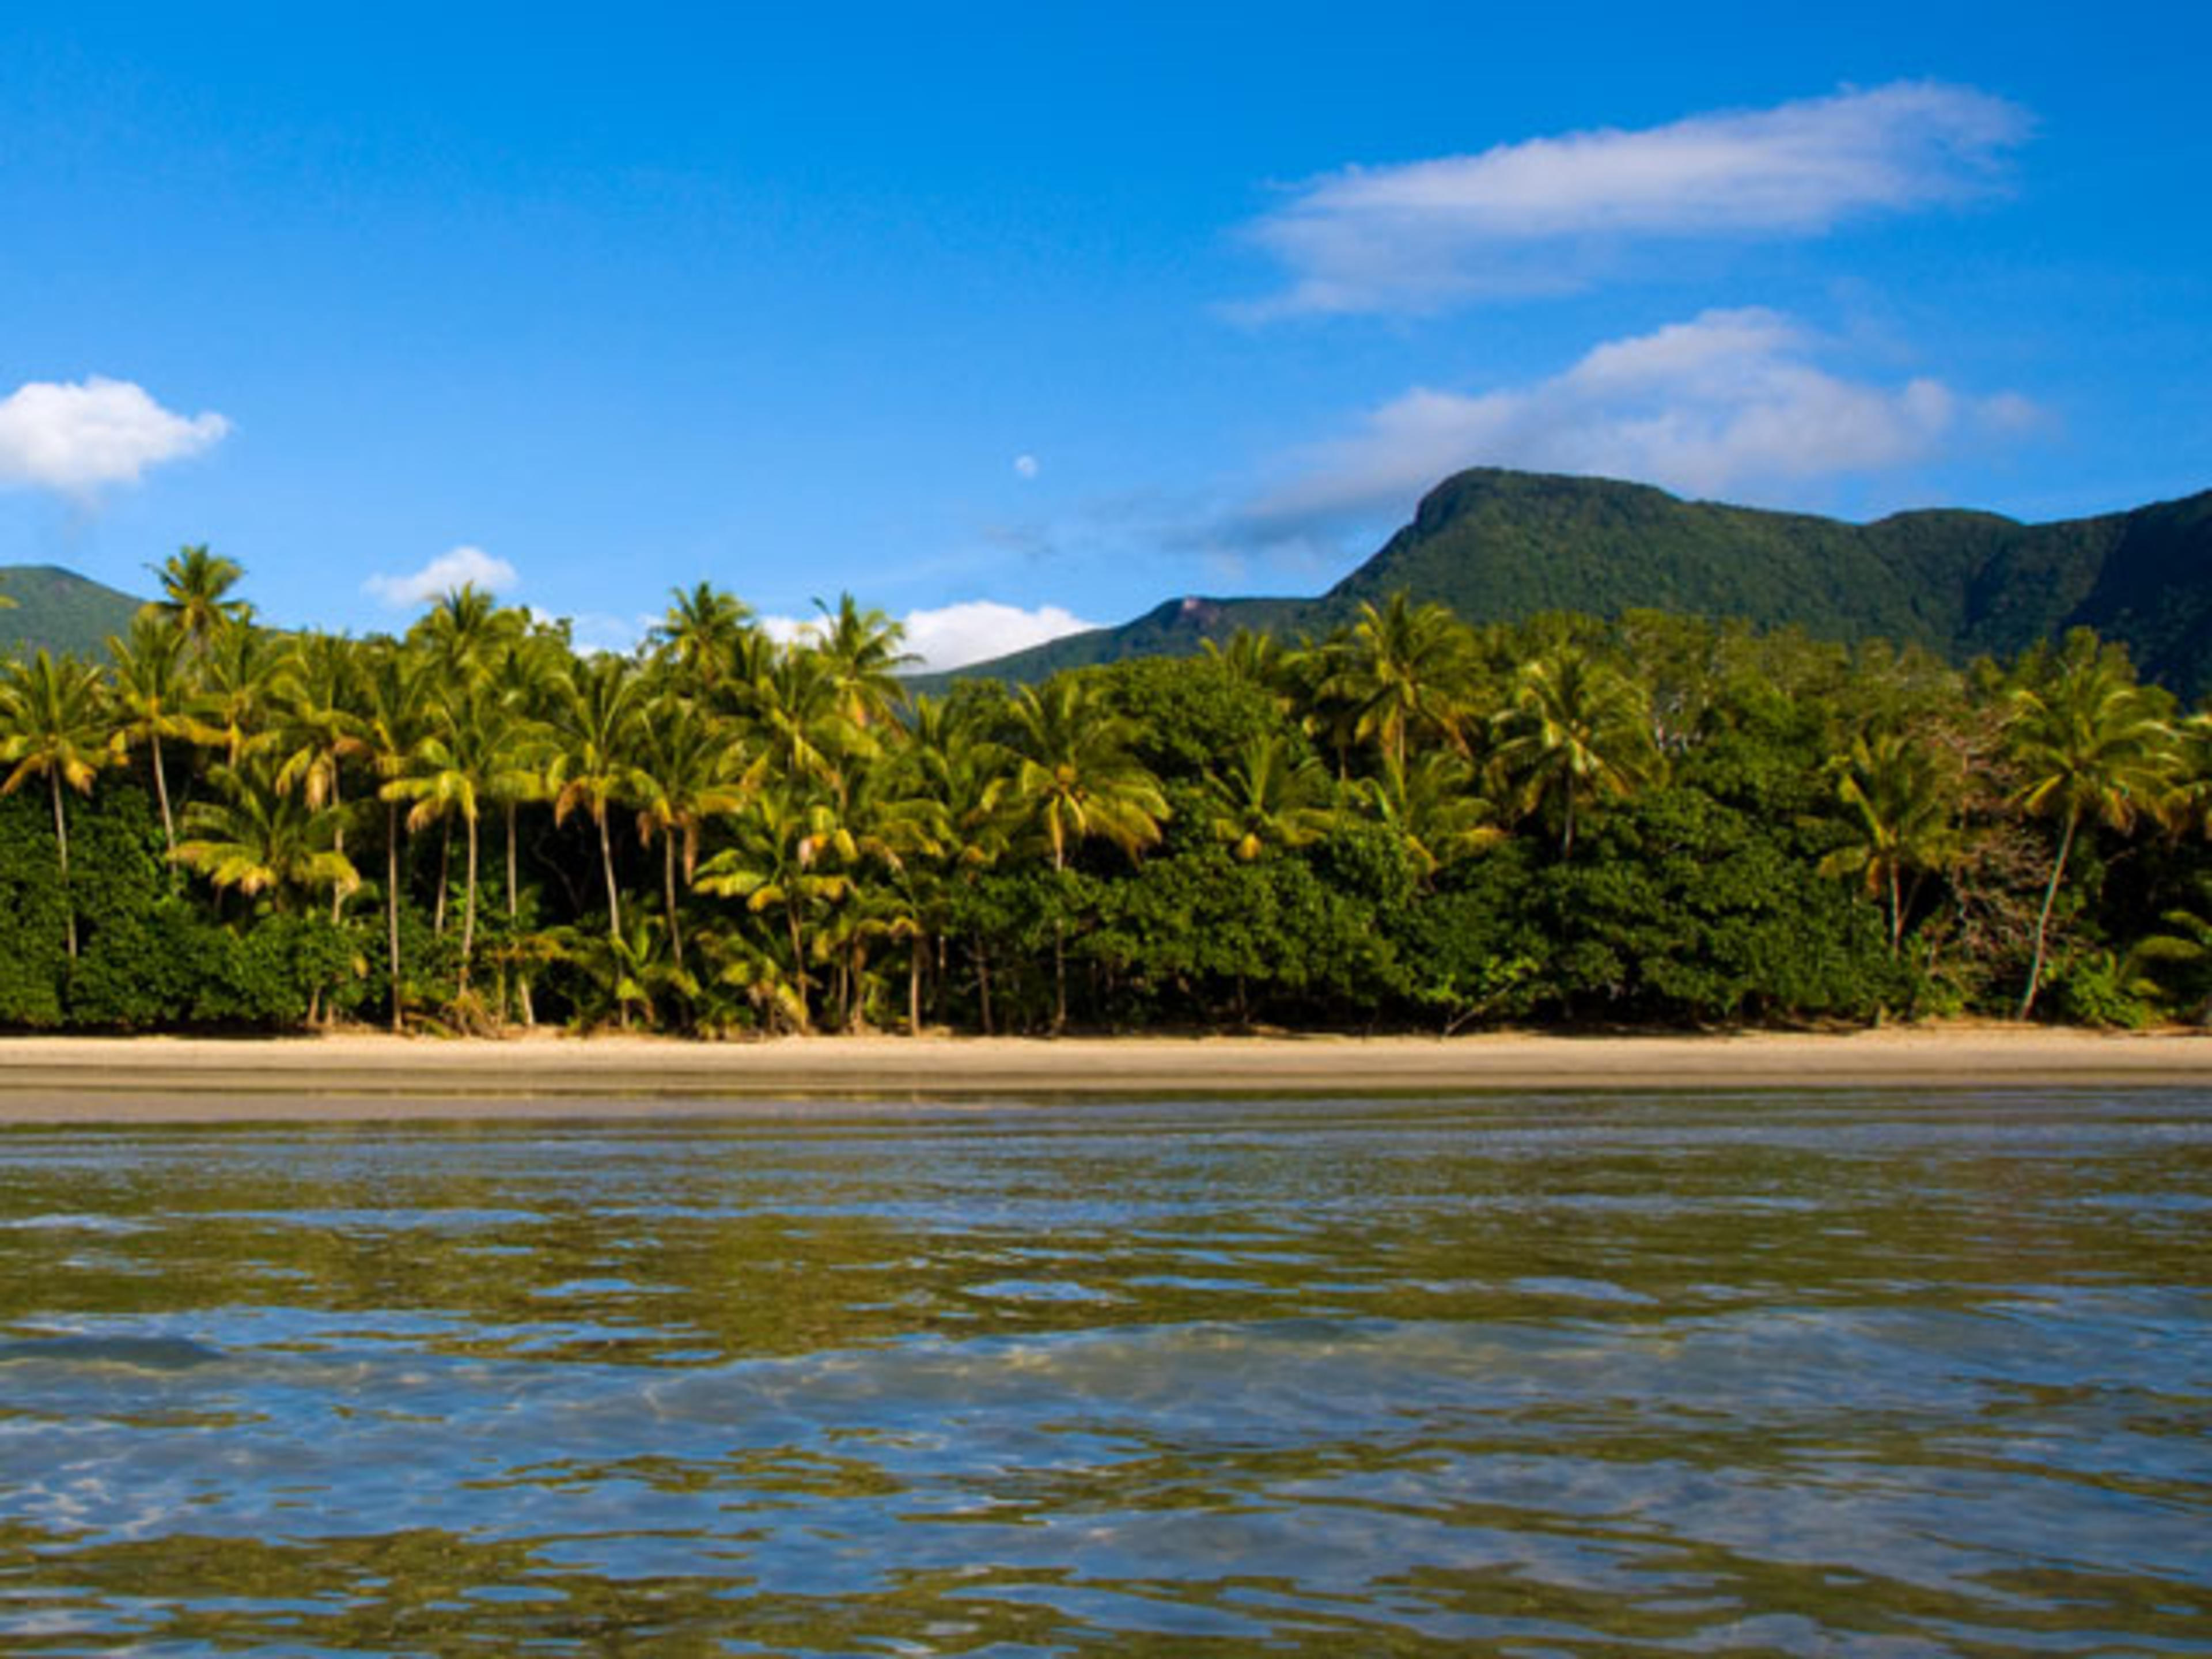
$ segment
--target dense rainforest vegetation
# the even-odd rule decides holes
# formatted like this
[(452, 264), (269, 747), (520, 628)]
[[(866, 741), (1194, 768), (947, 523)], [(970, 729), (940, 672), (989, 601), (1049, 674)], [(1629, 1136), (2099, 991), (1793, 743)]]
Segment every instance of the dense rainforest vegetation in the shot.
[(942, 700), (905, 695), (897, 627), (844, 599), (799, 643), (775, 642), (709, 585), (683, 592), (636, 654), (576, 654), (562, 629), (463, 588), (397, 639), (280, 634), (253, 624), (230, 562), (187, 548), (103, 662), (37, 653), (0, 673), (0, 1020), (12, 1028), (292, 1027), (335, 1019), (454, 1031), (555, 1022), (702, 1033), (942, 1026), (988, 1032), (1243, 1024), (1455, 1030), (1486, 1022), (1851, 1021), (1970, 1012), (2117, 1024), (2202, 1017), (2212, 992), (2212, 716), (2187, 713), (2090, 633), (1960, 671), (1924, 653), (1634, 611), (1611, 623), (1560, 613), (1480, 629), (1395, 594), (1319, 639), (1242, 634), (1200, 658), (1140, 659), (1066, 673), (1037, 688), (963, 681)]

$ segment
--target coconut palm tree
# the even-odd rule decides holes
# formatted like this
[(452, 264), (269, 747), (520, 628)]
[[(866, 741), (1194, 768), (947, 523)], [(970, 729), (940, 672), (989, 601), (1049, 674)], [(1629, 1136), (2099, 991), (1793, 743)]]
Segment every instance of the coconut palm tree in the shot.
[[(1008, 747), (1016, 766), (1006, 799), (1016, 816), (1049, 854), (1056, 876), (1064, 874), (1070, 848), (1090, 838), (1104, 839), (1132, 856), (1158, 842), (1170, 810), (1155, 777), (1129, 754), (1134, 734), (1131, 723), (1109, 711), (1084, 680), (1063, 675), (1043, 688), (1021, 687), (1009, 707)], [(1065, 921), (1054, 921), (1055, 1030), (1066, 1029)]]
[(1860, 876), (1869, 896), (1881, 896), (1886, 903), (1891, 956), (1899, 954), (1909, 903), (1906, 879), (1943, 868), (1956, 855), (1957, 789), (1927, 745), (1902, 732), (1856, 737), (1849, 751), (1832, 763), (1839, 800), (1853, 811), (1857, 832), (1852, 840), (1824, 857), (1818, 868), (1823, 876)]
[(640, 678), (632, 662), (610, 653), (580, 663), (557, 683), (550, 714), (548, 782), (557, 823), (580, 808), (585, 811), (596, 828), (608, 905), (610, 937), (621, 936), (621, 911), (609, 825), (609, 810), (629, 789), (641, 713)]
[[(310, 808), (332, 807), (339, 811), (335, 850), (344, 854), (345, 809), (343, 775), (346, 760), (366, 753), (362, 717), (359, 712), (360, 648), (343, 637), (313, 632), (301, 639), (277, 721), (276, 781), (280, 789), (299, 789)], [(349, 887), (333, 885), (331, 921), (338, 921)]]
[(226, 763), (236, 769), (250, 751), (256, 751), (276, 740), (276, 714), (297, 698), (298, 656), (291, 641), (249, 626), (228, 626), (215, 635), (201, 661), (198, 695), (192, 706), (195, 741), (223, 749)]
[(889, 721), (906, 696), (896, 671), (919, 659), (899, 650), (905, 628), (875, 609), (861, 611), (850, 593), (844, 593), (834, 611), (817, 599), (823, 621), (815, 627), (816, 644), (834, 687), (838, 710), (854, 726), (864, 730)]
[(811, 993), (805, 930), (816, 906), (842, 901), (852, 887), (849, 868), (858, 851), (848, 830), (839, 820), (833, 797), (816, 781), (786, 777), (756, 791), (732, 825), (736, 844), (717, 852), (700, 865), (694, 884), (708, 895), (741, 900), (750, 915), (780, 910), (783, 915), (801, 1028), (811, 1025)]
[[(406, 775), (417, 747), (429, 733), (429, 680), (422, 665), (411, 651), (387, 643), (373, 653), (363, 688), (362, 741), (364, 754), (378, 777), (386, 784)], [(399, 798), (385, 794), (386, 855), (386, 893), (392, 1030), (404, 1030), (404, 996), (399, 921), (401, 888), (401, 817)]]
[(526, 613), (517, 609), (502, 609), (493, 593), (473, 584), (465, 584), (441, 595), (409, 631), (408, 642), (422, 655), (436, 684), (446, 695), (457, 695), (486, 678), (501, 647), (513, 641), (526, 622)]
[[(921, 1030), (921, 981), (930, 944), (945, 937), (954, 881), (971, 884), (1005, 854), (1012, 827), (1005, 797), (1012, 783), (1012, 758), (970, 705), (952, 705), (923, 696), (913, 703), (908, 739), (896, 752), (895, 763), (905, 775), (900, 786), (904, 793), (932, 801), (939, 830), (934, 856), (906, 860), (903, 875), (922, 927), (913, 936), (909, 979), (909, 1024), (914, 1030)], [(989, 959), (981, 937), (972, 941), (982, 1026), (987, 1035), (992, 1030)]]
[(1497, 823), (1497, 805), (1481, 792), (1480, 775), (1471, 763), (1449, 751), (1430, 750), (1419, 755), (1403, 769), (1386, 764), (1377, 775), (1355, 781), (1356, 797), (1375, 818), (1398, 836), (1422, 884), (1428, 884), (1439, 871), (1504, 840), (1506, 832)]
[(1224, 642), (1208, 637), (1200, 641), (1206, 657), (1219, 663), (1234, 679), (1267, 693), (1286, 709), (1290, 704), (1292, 678), (1288, 671), (1288, 656), (1269, 629), (1255, 630), (1239, 626)]
[(763, 667), (744, 689), (743, 706), (755, 756), (747, 783), (757, 787), (771, 778), (806, 777), (819, 780), (836, 792), (846, 788), (848, 768), (878, 751), (874, 738), (846, 714), (829, 660), (817, 650), (804, 645), (769, 653)]
[(483, 800), (513, 719), (496, 698), (479, 688), (437, 702), (429, 729), (405, 758), (400, 773), (386, 782), (380, 792), (386, 799), (412, 802), (405, 821), (410, 834), (418, 833), (434, 820), (448, 825), (458, 817), (465, 830), (465, 892), (460, 957), (456, 990), (457, 1001), (468, 994), (474, 948), (479, 863), (479, 823)]
[(2084, 825), (2100, 825), (2124, 834), (2167, 799), (2178, 771), (2179, 752), (2162, 696), (2136, 684), (2123, 655), (2083, 639), (2070, 641), (2058, 664), (2039, 683), (2016, 686), (2007, 701), (2006, 748), (2023, 776), (2012, 802), (2033, 816), (2056, 819), (2061, 826), (2057, 848), (2038, 918), (2029, 977), (2017, 1011), (2020, 1019), (2030, 1017), (2042, 981), (2050, 921), (2078, 835)]
[(678, 913), (677, 878), (679, 862), (687, 884), (696, 873), (702, 831), (709, 816), (736, 811), (744, 801), (744, 757), (738, 733), (686, 701), (664, 698), (643, 726), (629, 782), (641, 839), (649, 848), (658, 837), (662, 845), (664, 897), (668, 938), (675, 969), (685, 970), (683, 935)]
[(1561, 858), (1571, 858), (1579, 811), (1593, 799), (1626, 795), (1660, 775), (1664, 766), (1654, 741), (1648, 696), (1638, 682), (1577, 647), (1565, 644), (1528, 660), (1516, 672), (1511, 705), (1494, 717), (1492, 763), (1511, 785), (1522, 812), (1533, 813), (1556, 801), (1559, 810)]
[(712, 695), (735, 668), (739, 642), (752, 616), (750, 606), (703, 580), (689, 590), (672, 589), (673, 601), (662, 621), (649, 635), (649, 644), (702, 694)]
[(252, 606), (228, 595), (243, 576), (243, 568), (234, 562), (212, 554), (207, 545), (185, 546), (159, 566), (147, 568), (161, 582), (164, 597), (151, 603), (152, 610), (179, 625), (198, 654), (205, 655), (218, 635), (251, 619)]
[[(926, 886), (919, 878), (944, 850), (951, 831), (945, 810), (909, 768), (884, 763), (860, 771), (851, 793), (836, 806), (850, 866), (873, 878), (857, 882), (831, 917), (833, 937), (824, 942), (837, 954), (836, 1000), (848, 1029), (856, 1028), (865, 1018), (866, 956), (870, 944), (881, 938), (919, 941), (926, 927)], [(908, 993), (910, 1024), (916, 1015), (918, 988), (910, 967)]]
[(1302, 740), (1294, 744), (1276, 733), (1248, 740), (1218, 773), (1209, 774), (1206, 781), (1209, 805), (1208, 830), (1215, 842), (1229, 846), (1240, 861), (1253, 862), (1271, 848), (1290, 849), (1310, 845), (1326, 834), (1335, 815), (1328, 775)]
[(332, 887), (350, 890), (359, 885), (359, 873), (336, 844), (343, 813), (335, 805), (317, 805), (277, 782), (275, 765), (258, 758), (240, 769), (217, 765), (210, 775), (225, 799), (195, 801), (184, 812), (185, 837), (175, 850), (176, 860), (204, 874), (219, 890), (237, 890), (249, 897), (267, 894), (274, 908), (283, 911), (290, 892)]
[(1363, 602), (1358, 617), (1316, 690), (1320, 702), (1338, 705), (1355, 743), (1375, 743), (1383, 761), (1403, 769), (1410, 743), (1445, 739), (1463, 748), (1462, 728), (1468, 709), (1473, 668), (1470, 635), (1446, 607), (1434, 603), (1414, 607), (1403, 592), (1393, 593), (1382, 608)]
[(0, 677), (0, 763), (9, 769), (0, 784), (0, 794), (11, 794), (33, 778), (44, 777), (50, 786), (69, 957), (76, 960), (78, 943), (70, 879), (65, 788), (88, 796), (98, 771), (113, 757), (101, 673), (98, 667), (67, 658), (58, 662), (42, 647), (31, 660), (9, 662)]
[(173, 856), (176, 834), (162, 741), (188, 742), (196, 730), (189, 712), (196, 693), (196, 682), (186, 655), (187, 637), (177, 622), (152, 609), (143, 609), (133, 617), (128, 641), (111, 635), (107, 642), (112, 663), (113, 747), (119, 760), (138, 742), (146, 744), (165, 836), (165, 852)]

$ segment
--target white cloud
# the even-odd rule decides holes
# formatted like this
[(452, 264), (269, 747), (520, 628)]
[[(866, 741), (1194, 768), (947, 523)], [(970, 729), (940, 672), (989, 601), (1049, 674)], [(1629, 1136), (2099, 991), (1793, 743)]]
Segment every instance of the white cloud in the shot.
[(1808, 481), (1873, 472), (1924, 462), (1961, 437), (2015, 434), (2039, 420), (2033, 406), (2014, 393), (1973, 398), (1925, 377), (1890, 386), (1844, 378), (1814, 363), (1815, 339), (1796, 322), (1769, 310), (1712, 311), (1648, 334), (1598, 345), (1562, 374), (1527, 386), (1472, 394), (1419, 387), (1370, 412), (1352, 434), (1312, 447), (1296, 459), (1298, 476), (1257, 500), (1241, 517), (1248, 539), (1293, 541), (1322, 524), (1403, 507), (1451, 472), (1481, 464), (1653, 482), (1692, 495), (1767, 499)]
[(1040, 464), (1033, 454), (1023, 453), (1013, 459), (1012, 466), (1017, 475), (1024, 480), (1033, 480), (1040, 474)]
[(520, 580), (514, 565), (471, 545), (463, 545), (435, 558), (416, 571), (398, 574), (374, 574), (362, 583), (362, 590), (393, 609), (432, 603), (464, 586), (471, 586), (495, 594), (511, 590)]
[(978, 600), (909, 612), (905, 620), (907, 648), (921, 659), (923, 670), (941, 671), (983, 661), (1098, 626), (1057, 606), (1047, 605), (1030, 611), (992, 601)]
[[(904, 672), (934, 672), (969, 665), (1099, 626), (1057, 606), (1045, 605), (1031, 611), (986, 599), (910, 611), (901, 620), (904, 631), (902, 650), (917, 659)], [(770, 616), (758, 617), (757, 624), (777, 641), (787, 644), (817, 637), (821, 619)]]
[(85, 496), (106, 485), (136, 483), (149, 467), (204, 453), (231, 430), (226, 417), (210, 411), (190, 418), (164, 409), (138, 384), (93, 376), (79, 383), (30, 382), (0, 401), (0, 486), (28, 486)]
[(1998, 180), (2001, 154), (2025, 140), (2030, 121), (2018, 106), (1971, 88), (1927, 82), (1901, 82), (1758, 110), (1706, 113), (1644, 131), (1598, 130), (1498, 146), (1481, 153), (1382, 167), (1352, 167), (1316, 180), (1251, 228), (1255, 240), (1285, 263), (1293, 280), (1287, 292), (1243, 309), (1249, 315), (1433, 310), (1456, 301), (1579, 287), (1605, 254), (1636, 240), (1694, 236), (1816, 236), (1850, 216), (1934, 206), (1986, 193)]

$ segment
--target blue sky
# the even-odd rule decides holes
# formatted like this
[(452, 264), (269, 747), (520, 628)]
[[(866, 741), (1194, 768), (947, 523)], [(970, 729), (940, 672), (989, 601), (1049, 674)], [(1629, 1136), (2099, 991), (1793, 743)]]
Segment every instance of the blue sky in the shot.
[(1863, 6), (1803, 19), (1762, 8), (1358, 6), (870, 9), (757, 21), (731, 7), (296, 9), (14, 5), (0, 35), (0, 562), (55, 562), (143, 592), (148, 564), (200, 541), (240, 561), (269, 620), (361, 630), (404, 626), (423, 592), (465, 574), (615, 643), (702, 577), (785, 617), (844, 591), (902, 617), (939, 663), (1071, 618), (1115, 622), (1182, 592), (1315, 592), (1358, 562), (1443, 473), (1484, 462), (1641, 477), (1690, 494), (1866, 517), (1906, 506), (1963, 503), (2038, 519), (2101, 511), (2212, 488), (2212, 143), (2198, 110), (2212, 28), (2197, 7)]

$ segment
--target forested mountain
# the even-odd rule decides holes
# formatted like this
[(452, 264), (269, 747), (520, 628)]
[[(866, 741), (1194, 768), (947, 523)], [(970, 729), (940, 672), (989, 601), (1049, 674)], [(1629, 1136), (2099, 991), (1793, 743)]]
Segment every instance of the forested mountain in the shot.
[(1924, 646), (1956, 659), (2012, 653), (2083, 624), (2130, 647), (2145, 676), (2191, 697), (2212, 689), (2212, 492), (2112, 515), (2034, 526), (1977, 511), (1941, 510), (1904, 513), (1868, 524), (1680, 499), (1654, 486), (1479, 468), (1449, 478), (1421, 501), (1413, 520), (1326, 594), (1310, 600), (1188, 599), (1168, 603), (1132, 623), (1059, 641), (963, 672), (1029, 683), (1066, 668), (1148, 654), (1188, 653), (1241, 628), (1322, 635), (1393, 592), (1448, 605), (1469, 623), (1516, 622), (1552, 610), (1612, 617), (1640, 608), (1803, 629), (1815, 636), (1850, 641), (1877, 637)]
[(42, 647), (55, 653), (91, 657), (104, 656), (108, 635), (127, 634), (131, 618), (143, 601), (57, 566), (0, 566), (0, 601), (13, 601), (0, 611), (0, 659), (30, 655)]

